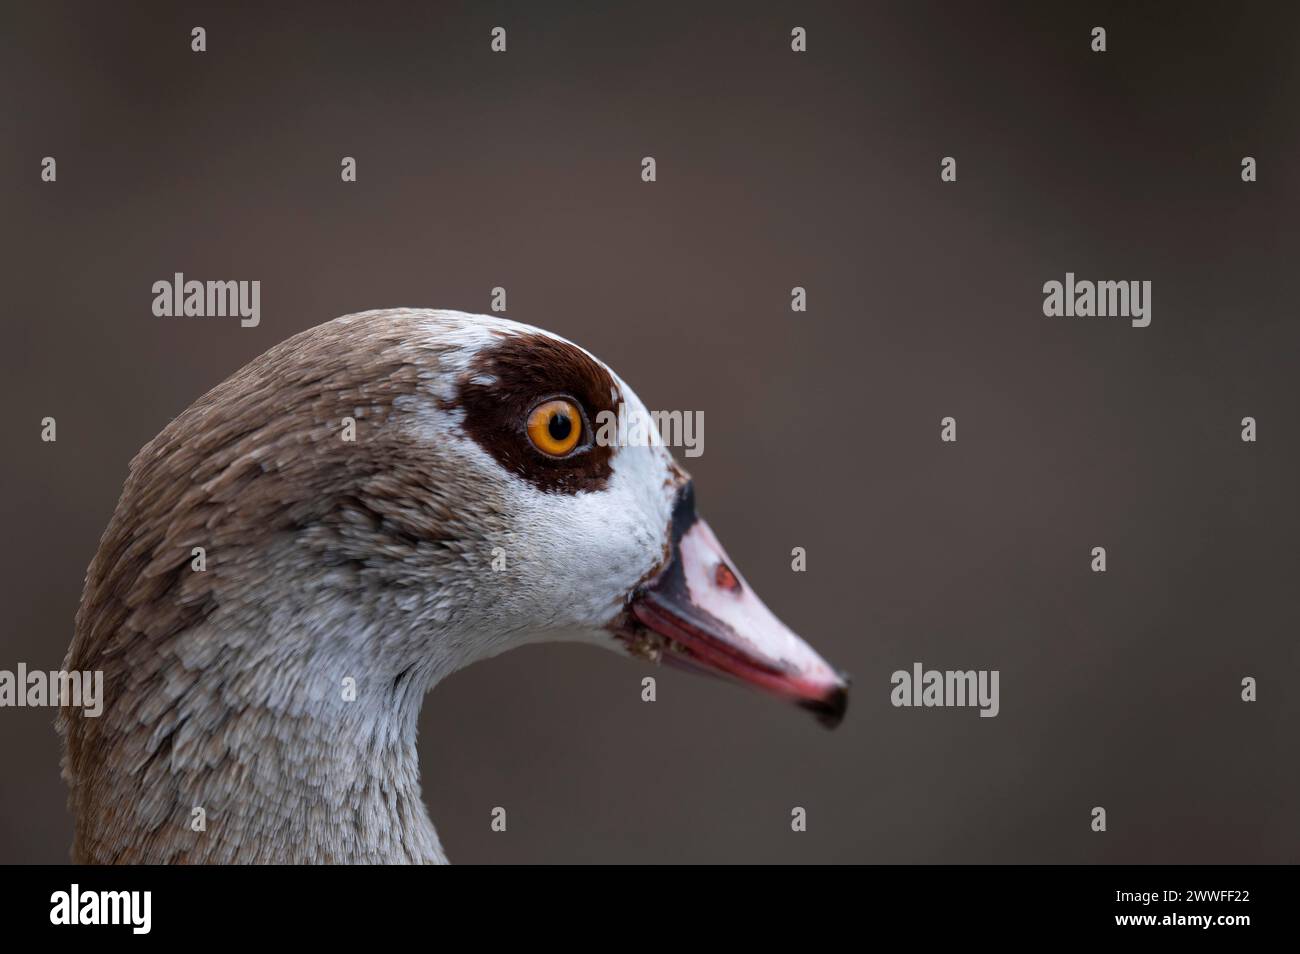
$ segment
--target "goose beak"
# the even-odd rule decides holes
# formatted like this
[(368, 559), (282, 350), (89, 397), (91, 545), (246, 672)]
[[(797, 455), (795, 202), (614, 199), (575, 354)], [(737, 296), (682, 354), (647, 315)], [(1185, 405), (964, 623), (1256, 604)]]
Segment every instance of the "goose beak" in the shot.
[(686, 483), (680, 491), (672, 516), (670, 557), (655, 577), (636, 589), (615, 631), (633, 651), (678, 667), (750, 685), (811, 710), (825, 726), (833, 728), (842, 720), (848, 703), (848, 677), (834, 669), (772, 613), (745, 582), (706, 522), (695, 515), (692, 484)]

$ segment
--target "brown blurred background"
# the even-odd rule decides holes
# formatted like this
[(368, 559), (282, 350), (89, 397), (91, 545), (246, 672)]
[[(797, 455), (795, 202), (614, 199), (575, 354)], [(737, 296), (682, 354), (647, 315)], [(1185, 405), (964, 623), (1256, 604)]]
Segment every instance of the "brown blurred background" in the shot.
[[(1298, 862), (1297, 609), (1300, 128), (1300, 13), (1281, 4), (756, 4), (311, 3), (292, 7), (27, 2), (0, 13), (4, 312), (4, 547), (0, 554), (0, 669), (61, 665), (85, 573), (135, 451), (200, 394), (277, 341), (342, 313), (394, 305), (487, 311), (492, 286), (508, 288), (509, 316), (571, 337), (608, 361), (652, 407), (705, 411), (705, 456), (690, 461), (703, 511), (768, 605), (856, 679), (848, 720), (837, 733), (756, 694), (662, 670), (656, 704), (640, 702), (641, 664), (576, 645), (525, 648), (452, 677), (426, 701), (420, 741), (426, 800), (453, 861)], [(71, 838), (52, 710), (0, 710), (0, 862), (64, 862)], [(890, 673), (918, 661), (929, 667), (1001, 670), (1001, 714), (890, 707)], [(1042, 284), (1071, 270), (1081, 278), (1153, 281), (1153, 324), (1042, 317)], [(178, 270), (193, 278), (261, 280), (262, 323), (153, 317), (151, 284)], [(357, 157), (359, 182), (340, 182), (340, 157)], [(508, 834), (488, 830), (495, 805), (509, 808)], [(940, 183), (940, 157), (957, 157), (958, 182)], [(1089, 572), (1090, 549), (1107, 547), (1109, 572)], [(938, 440), (944, 415), (958, 418), (958, 444)], [(793, 285), (808, 288), (809, 312), (790, 313)], [(40, 443), (39, 420), (57, 417), (58, 443)], [(488, 50), (494, 25), (508, 29), (508, 54)], [(1258, 444), (1238, 439), (1244, 415), (1258, 418)], [(190, 53), (190, 27), (206, 27), (208, 52)], [(1092, 806), (1107, 807), (1109, 832), (1090, 832)], [(793, 26), (807, 27), (809, 53), (790, 52)], [(657, 157), (659, 182), (640, 182), (643, 155)], [(1108, 28), (1108, 53), (1088, 49), (1094, 25)], [(1258, 158), (1259, 182), (1240, 181), (1243, 155)], [(808, 572), (790, 572), (791, 547), (807, 547)], [(1246, 675), (1260, 680), (1257, 704), (1238, 699)], [(39, 181), (44, 155), (58, 159), (58, 183)], [(808, 832), (790, 832), (794, 805), (808, 809)]]

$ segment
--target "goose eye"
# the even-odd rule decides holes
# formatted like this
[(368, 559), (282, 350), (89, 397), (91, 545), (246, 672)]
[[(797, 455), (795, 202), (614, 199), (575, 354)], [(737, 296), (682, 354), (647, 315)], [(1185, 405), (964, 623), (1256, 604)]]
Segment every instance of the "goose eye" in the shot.
[(582, 436), (582, 416), (576, 405), (571, 401), (564, 399), (551, 399), (540, 404), (530, 412), (527, 423), (527, 432), (530, 440), (537, 449), (550, 456), (557, 457), (565, 456), (577, 446)]

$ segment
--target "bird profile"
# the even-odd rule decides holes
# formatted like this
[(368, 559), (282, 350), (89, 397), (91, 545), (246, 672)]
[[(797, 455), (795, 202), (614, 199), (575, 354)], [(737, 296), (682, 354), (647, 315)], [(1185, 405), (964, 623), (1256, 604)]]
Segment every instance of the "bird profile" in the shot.
[(583, 349), (551, 333), (500, 318), (445, 311), (398, 309), (352, 314), (302, 332), (267, 351), (200, 398), (139, 451), (89, 569), (65, 669), (104, 672), (104, 711), (94, 719), (66, 706), (59, 715), (78, 863), (433, 863), (447, 860), (421, 797), (415, 735), (422, 699), (442, 678), (468, 665), (525, 643), (576, 640), (747, 684), (810, 709), (829, 726), (843, 718), (847, 681), (764, 607), (695, 509), (694, 485), (660, 441), (619, 446), (597, 439), (596, 420), (623, 407), (645, 414), (642, 402), (615, 373)]

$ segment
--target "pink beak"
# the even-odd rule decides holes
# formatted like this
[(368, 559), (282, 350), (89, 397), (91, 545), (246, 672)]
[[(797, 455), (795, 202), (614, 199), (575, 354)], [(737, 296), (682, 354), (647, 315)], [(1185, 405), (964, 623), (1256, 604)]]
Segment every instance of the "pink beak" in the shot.
[(672, 519), (670, 558), (657, 576), (636, 590), (616, 631), (634, 648), (646, 653), (647, 637), (654, 641), (654, 655), (672, 665), (750, 685), (813, 711), (823, 724), (833, 728), (842, 720), (847, 706), (848, 681), (770, 611), (744, 581), (709, 526), (695, 515), (692, 484), (686, 483), (680, 491)]

